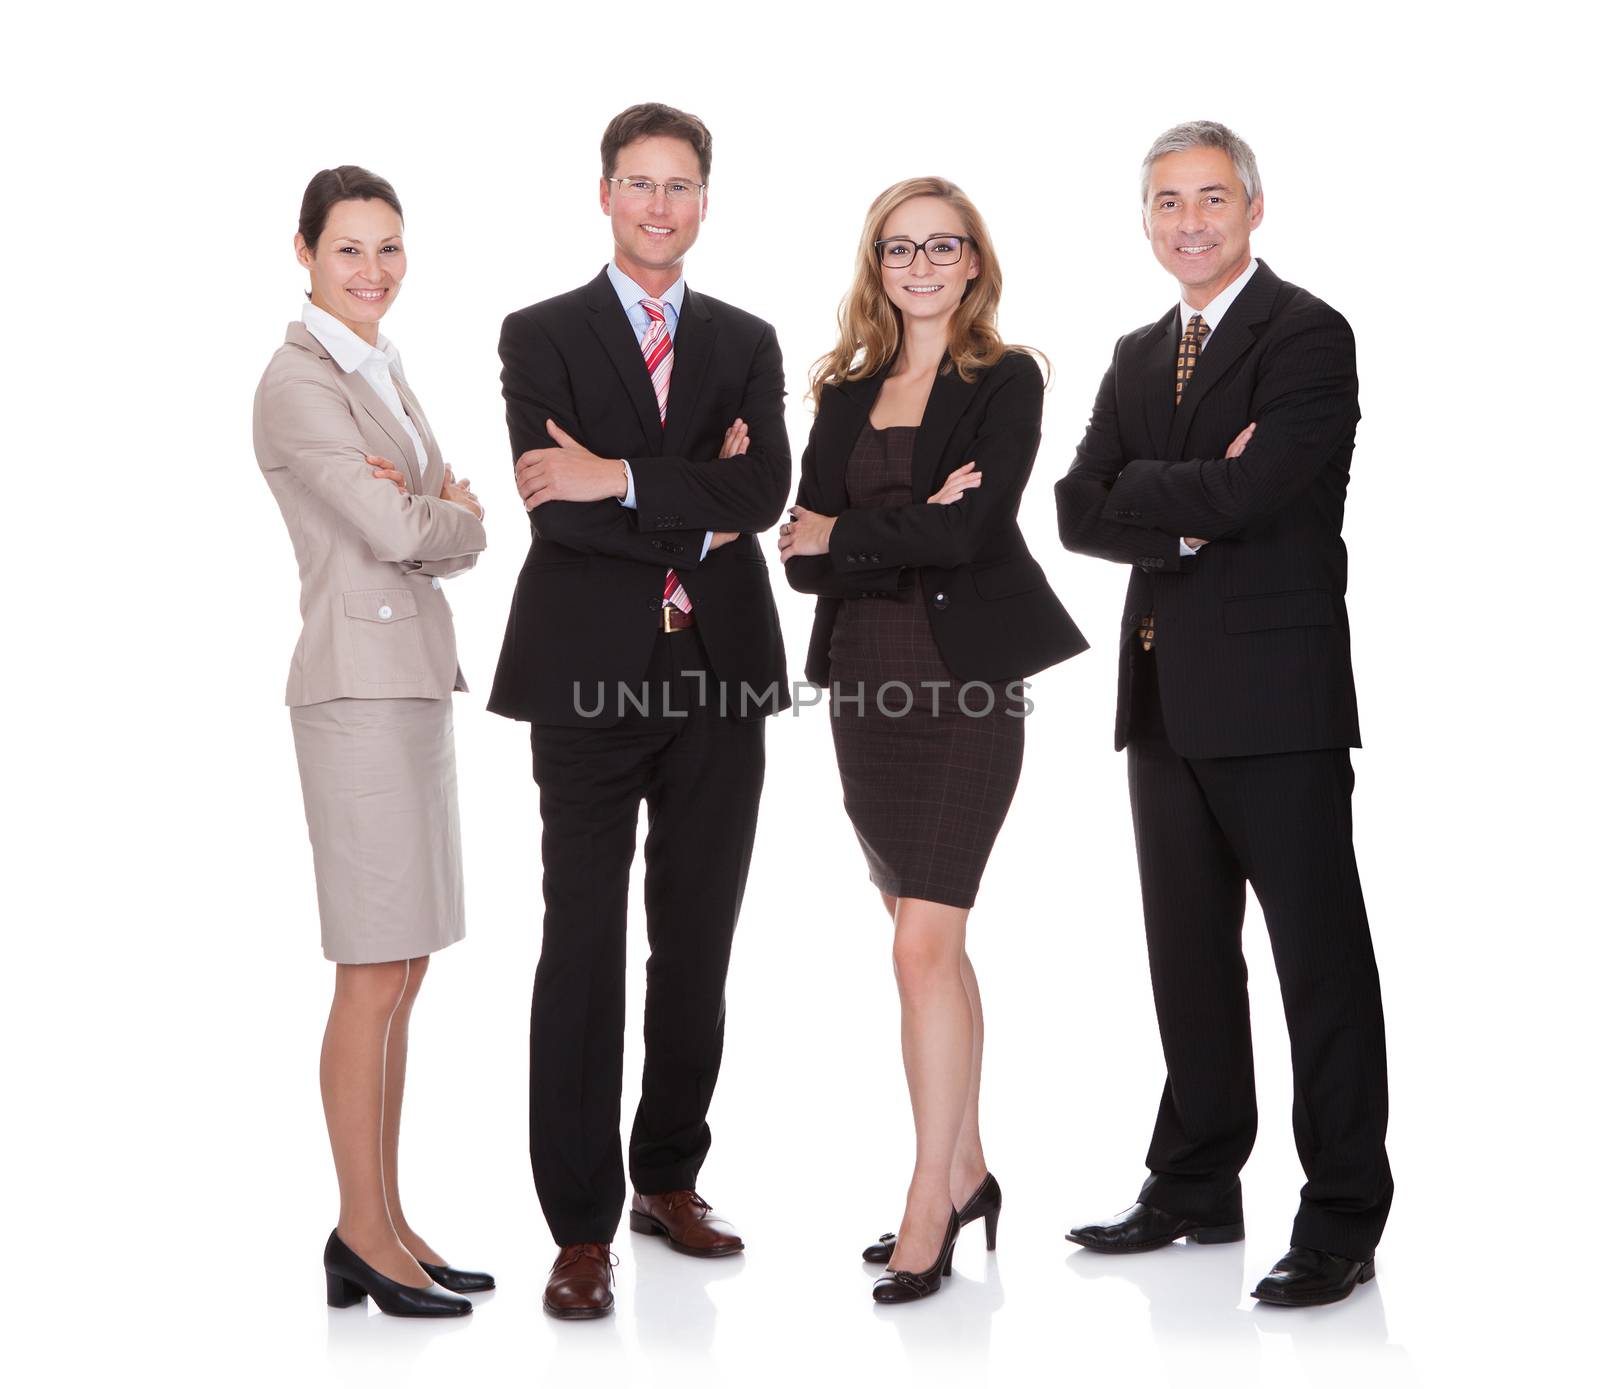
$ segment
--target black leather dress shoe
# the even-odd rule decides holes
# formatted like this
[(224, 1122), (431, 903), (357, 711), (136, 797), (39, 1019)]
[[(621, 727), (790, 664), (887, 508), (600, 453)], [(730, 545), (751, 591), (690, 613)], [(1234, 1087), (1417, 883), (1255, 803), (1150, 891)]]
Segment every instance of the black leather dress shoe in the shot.
[(1252, 1296), (1264, 1303), (1278, 1306), (1299, 1307), (1323, 1305), (1343, 1300), (1359, 1285), (1372, 1281), (1375, 1276), (1374, 1260), (1357, 1260), (1326, 1252), (1294, 1245), (1273, 1267), (1254, 1290)]
[(1087, 1248), (1104, 1253), (1134, 1253), (1161, 1248), (1181, 1238), (1197, 1244), (1215, 1244), (1236, 1242), (1245, 1238), (1243, 1221), (1223, 1222), (1195, 1220), (1170, 1214), (1143, 1203), (1136, 1204), (1107, 1221), (1073, 1228), (1065, 1238)]
[(455, 1293), (474, 1293), (492, 1290), (496, 1285), (493, 1276), (487, 1273), (462, 1270), (446, 1265), (437, 1265), (418, 1260), (420, 1265), (437, 1284)]
[(469, 1314), (473, 1309), (471, 1301), (434, 1288), (416, 1288), (390, 1279), (374, 1269), (352, 1251), (334, 1230), (329, 1236), (323, 1259), (326, 1277), (328, 1306), (340, 1308), (355, 1306), (370, 1295), (381, 1311), (389, 1315), (405, 1317), (451, 1317)]

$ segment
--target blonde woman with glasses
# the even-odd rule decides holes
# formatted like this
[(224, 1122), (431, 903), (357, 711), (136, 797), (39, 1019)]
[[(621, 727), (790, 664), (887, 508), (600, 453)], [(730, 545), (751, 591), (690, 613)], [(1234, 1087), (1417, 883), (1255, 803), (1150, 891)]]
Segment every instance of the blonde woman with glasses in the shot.
[(1005, 344), (995, 324), (1002, 276), (984, 221), (965, 193), (945, 179), (919, 178), (896, 183), (874, 200), (862, 234), (853, 283), (840, 308), (840, 341), (813, 369), (816, 420), (802, 462), (798, 499), (778, 542), (790, 586), (818, 597), (805, 674), (831, 692), (834, 738), (846, 808), (894, 929), (893, 961), (902, 1007), (902, 1048), (916, 1130), (916, 1160), (899, 1229), (863, 1251), (867, 1262), (890, 1264), (872, 1294), (882, 1304), (921, 1299), (939, 1290), (961, 1226), (983, 1217), (992, 1250), (1002, 1195), (984, 1157), (977, 1116), (984, 1026), (979, 991), (965, 944), (967, 917), (1021, 773), (1026, 677), (1079, 653), (1087, 645), (1026, 547), (1016, 516), (1039, 443), (1044, 377), (1033, 353)]

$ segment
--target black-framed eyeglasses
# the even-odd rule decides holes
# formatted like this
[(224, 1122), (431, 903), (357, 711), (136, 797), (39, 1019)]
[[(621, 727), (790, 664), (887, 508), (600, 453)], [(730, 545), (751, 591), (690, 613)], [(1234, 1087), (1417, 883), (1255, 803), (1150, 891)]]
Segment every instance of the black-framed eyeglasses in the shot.
[(874, 242), (880, 265), (886, 268), (906, 268), (913, 264), (918, 251), (922, 251), (930, 264), (940, 266), (955, 265), (962, 259), (965, 245), (973, 240), (969, 237), (958, 235), (937, 235), (919, 243), (907, 238), (886, 238)]
[(662, 183), (639, 176), (608, 177), (607, 182), (616, 185), (619, 197), (642, 200), (652, 198), (657, 187), (663, 189), (668, 200), (674, 202), (685, 202), (697, 199), (706, 186), (703, 182), (695, 182), (684, 180), (672, 180)]

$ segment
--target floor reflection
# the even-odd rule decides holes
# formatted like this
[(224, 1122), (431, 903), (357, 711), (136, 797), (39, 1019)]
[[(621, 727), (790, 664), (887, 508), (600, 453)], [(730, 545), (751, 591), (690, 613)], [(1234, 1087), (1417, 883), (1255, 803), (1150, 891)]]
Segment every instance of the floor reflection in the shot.
[(639, 1348), (647, 1354), (660, 1349), (689, 1356), (710, 1356), (717, 1330), (717, 1308), (710, 1291), (712, 1285), (741, 1275), (745, 1270), (748, 1257), (742, 1254), (712, 1258), (697, 1258), (672, 1251), (663, 1238), (635, 1234), (621, 1251), (634, 1262), (633, 1312)]
[(1075, 1275), (1088, 1279), (1116, 1279), (1133, 1285), (1147, 1300), (1152, 1333), (1159, 1347), (1189, 1347), (1199, 1341), (1214, 1346), (1250, 1351), (1258, 1345), (1249, 1310), (1241, 1306), (1245, 1273), (1245, 1243), (1203, 1246), (1180, 1243), (1159, 1250), (1127, 1255), (1108, 1255), (1081, 1249), (1068, 1256), (1066, 1264)]
[[(327, 1365), (339, 1380), (355, 1385), (370, 1385), (374, 1362), (400, 1370), (416, 1366), (424, 1360), (431, 1345), (442, 1338), (470, 1330), (476, 1314), (446, 1318), (413, 1318), (389, 1316), (378, 1311), (369, 1299), (349, 1308), (327, 1308)], [(493, 1292), (472, 1297), (475, 1308), (485, 1307), (494, 1297)]]
[[(958, 1244), (954, 1273), (936, 1296), (919, 1302), (890, 1306), (874, 1305), (870, 1310), (877, 1321), (892, 1323), (900, 1336), (907, 1364), (914, 1370), (932, 1375), (955, 1358), (986, 1360), (990, 1349), (992, 1318), (1006, 1300), (997, 1255), (984, 1251), (982, 1263), (973, 1257), (963, 1258)], [(862, 1297), (869, 1297), (870, 1280), (863, 1288)], [(873, 1269), (874, 1276), (881, 1276), (881, 1270)]]

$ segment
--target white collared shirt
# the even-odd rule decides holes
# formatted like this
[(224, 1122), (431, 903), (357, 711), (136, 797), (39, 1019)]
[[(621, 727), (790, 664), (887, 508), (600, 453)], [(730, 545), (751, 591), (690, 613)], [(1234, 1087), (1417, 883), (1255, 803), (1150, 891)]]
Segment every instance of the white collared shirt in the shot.
[(1197, 313), (1208, 328), (1208, 336), (1200, 340), (1202, 353), (1209, 343), (1210, 335), (1216, 332), (1224, 315), (1254, 274), (1258, 266), (1258, 262), (1253, 256), (1246, 269), (1241, 274), (1202, 309), (1195, 309), (1180, 297), (1180, 335), (1186, 330), (1191, 319)]
[(369, 344), (332, 314), (309, 302), (302, 308), (302, 323), (326, 350), (342, 371), (358, 373), (371, 386), (405, 432), (412, 445), (417, 463), (419, 481), (427, 466), (427, 453), (419, 434), (408, 415), (394, 382), (395, 377), (403, 378), (398, 350), (381, 333), (374, 344)]

